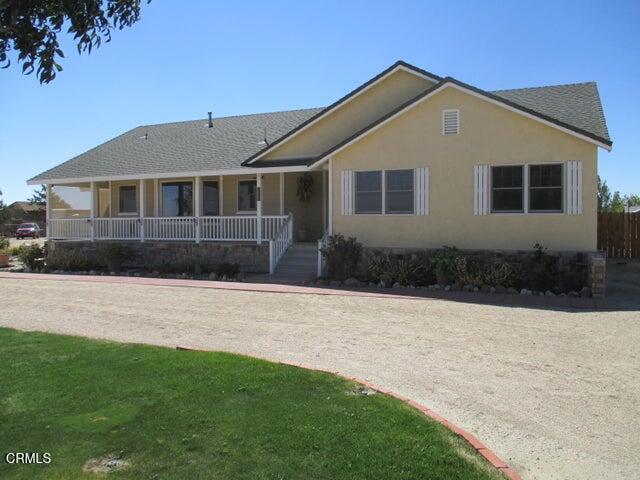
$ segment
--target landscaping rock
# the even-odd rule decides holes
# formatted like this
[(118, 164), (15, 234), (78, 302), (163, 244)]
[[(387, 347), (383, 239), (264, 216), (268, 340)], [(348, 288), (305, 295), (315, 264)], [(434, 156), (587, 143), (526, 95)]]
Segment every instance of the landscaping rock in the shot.
[(501, 285), (496, 285), (495, 288), (495, 293), (502, 294), (508, 293), (507, 292), (507, 288)]
[(582, 289), (580, 292), (580, 297), (585, 298), (589, 298), (591, 295), (591, 291), (589, 287), (586, 286), (582, 288)]
[(511, 287), (507, 288), (507, 293), (510, 294), (518, 294), (518, 292), (515, 288)]
[(329, 283), (329, 286), (334, 287), (340, 287), (342, 284), (343, 283), (339, 280), (334, 280)]
[(460, 291), (462, 290), (462, 286), (458, 283), (456, 282), (451, 285), (451, 291)]
[(328, 282), (326, 279), (322, 279), (322, 278), (317, 280), (316, 285), (318, 287), (324, 287), (328, 286)]
[(478, 287), (474, 287), (473, 290), (473, 292), (479, 292), (479, 288)]
[(397, 282), (395, 282), (392, 287), (393, 289), (397, 289), (401, 288), (401, 285)]
[(548, 290), (546, 290), (544, 295), (550, 297), (554, 297), (556, 296), (552, 291)]
[(575, 298), (580, 296), (580, 294), (578, 292), (574, 291), (570, 291), (568, 294), (569, 297), (571, 297)]
[(89, 273), (89, 275), (96, 275), (96, 271), (94, 270), (90, 270)]
[(474, 290), (474, 286), (472, 285), (465, 285), (462, 287), (462, 291), (465, 292), (472, 292)]
[(491, 286), (489, 290), (489, 293), (493, 294), (496, 293), (496, 288), (492, 286)]
[(485, 284), (481, 286), (481, 291), (484, 293), (490, 293), (491, 287), (491, 286)]
[(520, 295), (527, 295), (529, 291), (525, 288), (523, 288), (522, 290), (521, 288)]
[(369, 282), (368, 285), (368, 287), (373, 288), (377, 287), (378, 286), (377, 284), (373, 282)]
[(393, 282), (392, 278), (388, 275), (386, 274), (384, 274), (380, 276), (380, 282), (383, 286), (384, 287), (389, 287), (391, 286)]
[(317, 274), (313, 272), (306, 276), (305, 282), (311, 284), (311, 283), (315, 283), (317, 280)]
[(359, 280), (353, 277), (348, 277), (344, 282), (344, 286), (351, 287), (359, 286)]
[(450, 285), (446, 285), (448, 286), (445, 286), (444, 290), (446, 291), (450, 291), (451, 290), (451, 286)]
[(213, 281), (218, 280), (218, 275), (214, 272), (210, 272), (208, 278)]

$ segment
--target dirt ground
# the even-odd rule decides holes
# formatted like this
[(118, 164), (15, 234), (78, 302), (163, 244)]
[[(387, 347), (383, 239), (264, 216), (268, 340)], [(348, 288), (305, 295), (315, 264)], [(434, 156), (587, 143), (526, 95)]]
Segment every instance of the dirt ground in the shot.
[(367, 379), (420, 401), (479, 437), (527, 479), (636, 479), (640, 470), (640, 349), (640, 303), (628, 303), (625, 311), (585, 311), (538, 309), (476, 305), (429, 299), (396, 299), (244, 292), (211, 289), (35, 280), (0, 279), (4, 302), (0, 315), (0, 326), (171, 346), (181, 344), (308, 364)]

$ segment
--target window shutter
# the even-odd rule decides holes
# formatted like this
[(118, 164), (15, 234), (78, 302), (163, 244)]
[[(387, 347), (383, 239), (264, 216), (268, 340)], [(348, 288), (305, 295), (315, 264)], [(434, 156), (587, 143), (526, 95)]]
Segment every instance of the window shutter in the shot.
[(455, 109), (456, 110), (443, 110), (443, 115), (442, 119), (443, 123), (442, 129), (443, 135), (451, 135), (459, 133), (459, 110)]
[(429, 169), (426, 167), (415, 168), (414, 180), (415, 182), (415, 209), (416, 215), (429, 215)]
[(476, 165), (474, 168), (474, 215), (487, 215), (489, 212), (489, 165)]
[(566, 163), (566, 183), (566, 213), (572, 215), (582, 214), (582, 161), (570, 161)]
[(353, 200), (354, 196), (353, 191), (353, 171), (349, 170), (342, 170), (341, 173), (341, 214), (346, 216), (353, 215)]

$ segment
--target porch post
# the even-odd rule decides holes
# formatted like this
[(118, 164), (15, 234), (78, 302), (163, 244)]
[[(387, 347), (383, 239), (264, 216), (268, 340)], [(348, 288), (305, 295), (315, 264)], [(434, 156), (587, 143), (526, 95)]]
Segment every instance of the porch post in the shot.
[(96, 237), (95, 227), (96, 207), (96, 195), (95, 182), (91, 181), (90, 184), (90, 223), (91, 237), (91, 241), (94, 242)]
[(160, 196), (159, 187), (159, 183), (158, 179), (154, 179), (154, 216), (157, 217), (159, 216), (159, 194)]
[(140, 204), (139, 211), (140, 217), (139, 215), (140, 225), (140, 241), (144, 243), (145, 237), (145, 226), (144, 221), (145, 213), (144, 209), (145, 205), (145, 183), (144, 179), (140, 179), (139, 183), (140, 187), (140, 200), (139, 198)]
[(46, 203), (45, 224), (47, 239), (51, 237), (50, 233), (51, 223), (51, 208), (52, 208), (51, 204), (52, 198), (51, 194), (52, 184), (45, 184), (46, 194)]
[(202, 214), (202, 190), (201, 186), (202, 184), (200, 176), (196, 176), (194, 181), (195, 199), (195, 206), (194, 211), (196, 219), (195, 220), (195, 237), (196, 243), (200, 243), (201, 237), (200, 218)]
[(224, 176), (220, 174), (219, 179), (219, 216), (224, 216), (223, 200), (224, 196), (223, 189), (223, 180)]
[(328, 165), (328, 193), (329, 197), (328, 202), (328, 232), (330, 236), (333, 235), (333, 165), (332, 158), (329, 158)]
[(284, 172), (280, 172), (279, 175), (279, 213), (280, 215), (284, 215)]
[(257, 199), (256, 205), (257, 221), (257, 244), (261, 245), (262, 241), (262, 181), (262, 176), (259, 172), (256, 176), (257, 186), (257, 193), (256, 191)]

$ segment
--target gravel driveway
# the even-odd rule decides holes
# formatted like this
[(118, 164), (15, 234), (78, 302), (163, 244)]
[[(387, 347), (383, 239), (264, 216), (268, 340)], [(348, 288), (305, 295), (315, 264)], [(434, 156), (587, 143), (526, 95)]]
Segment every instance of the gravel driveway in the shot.
[(636, 479), (640, 470), (640, 310), (604, 312), (564, 311), (462, 304), (443, 300), (387, 299), (225, 291), (208, 289), (74, 282), (0, 279), (4, 302), (0, 315), (0, 325), (4, 326), (172, 346), (182, 344), (309, 364), (364, 378), (418, 400), (479, 437), (527, 479)]

